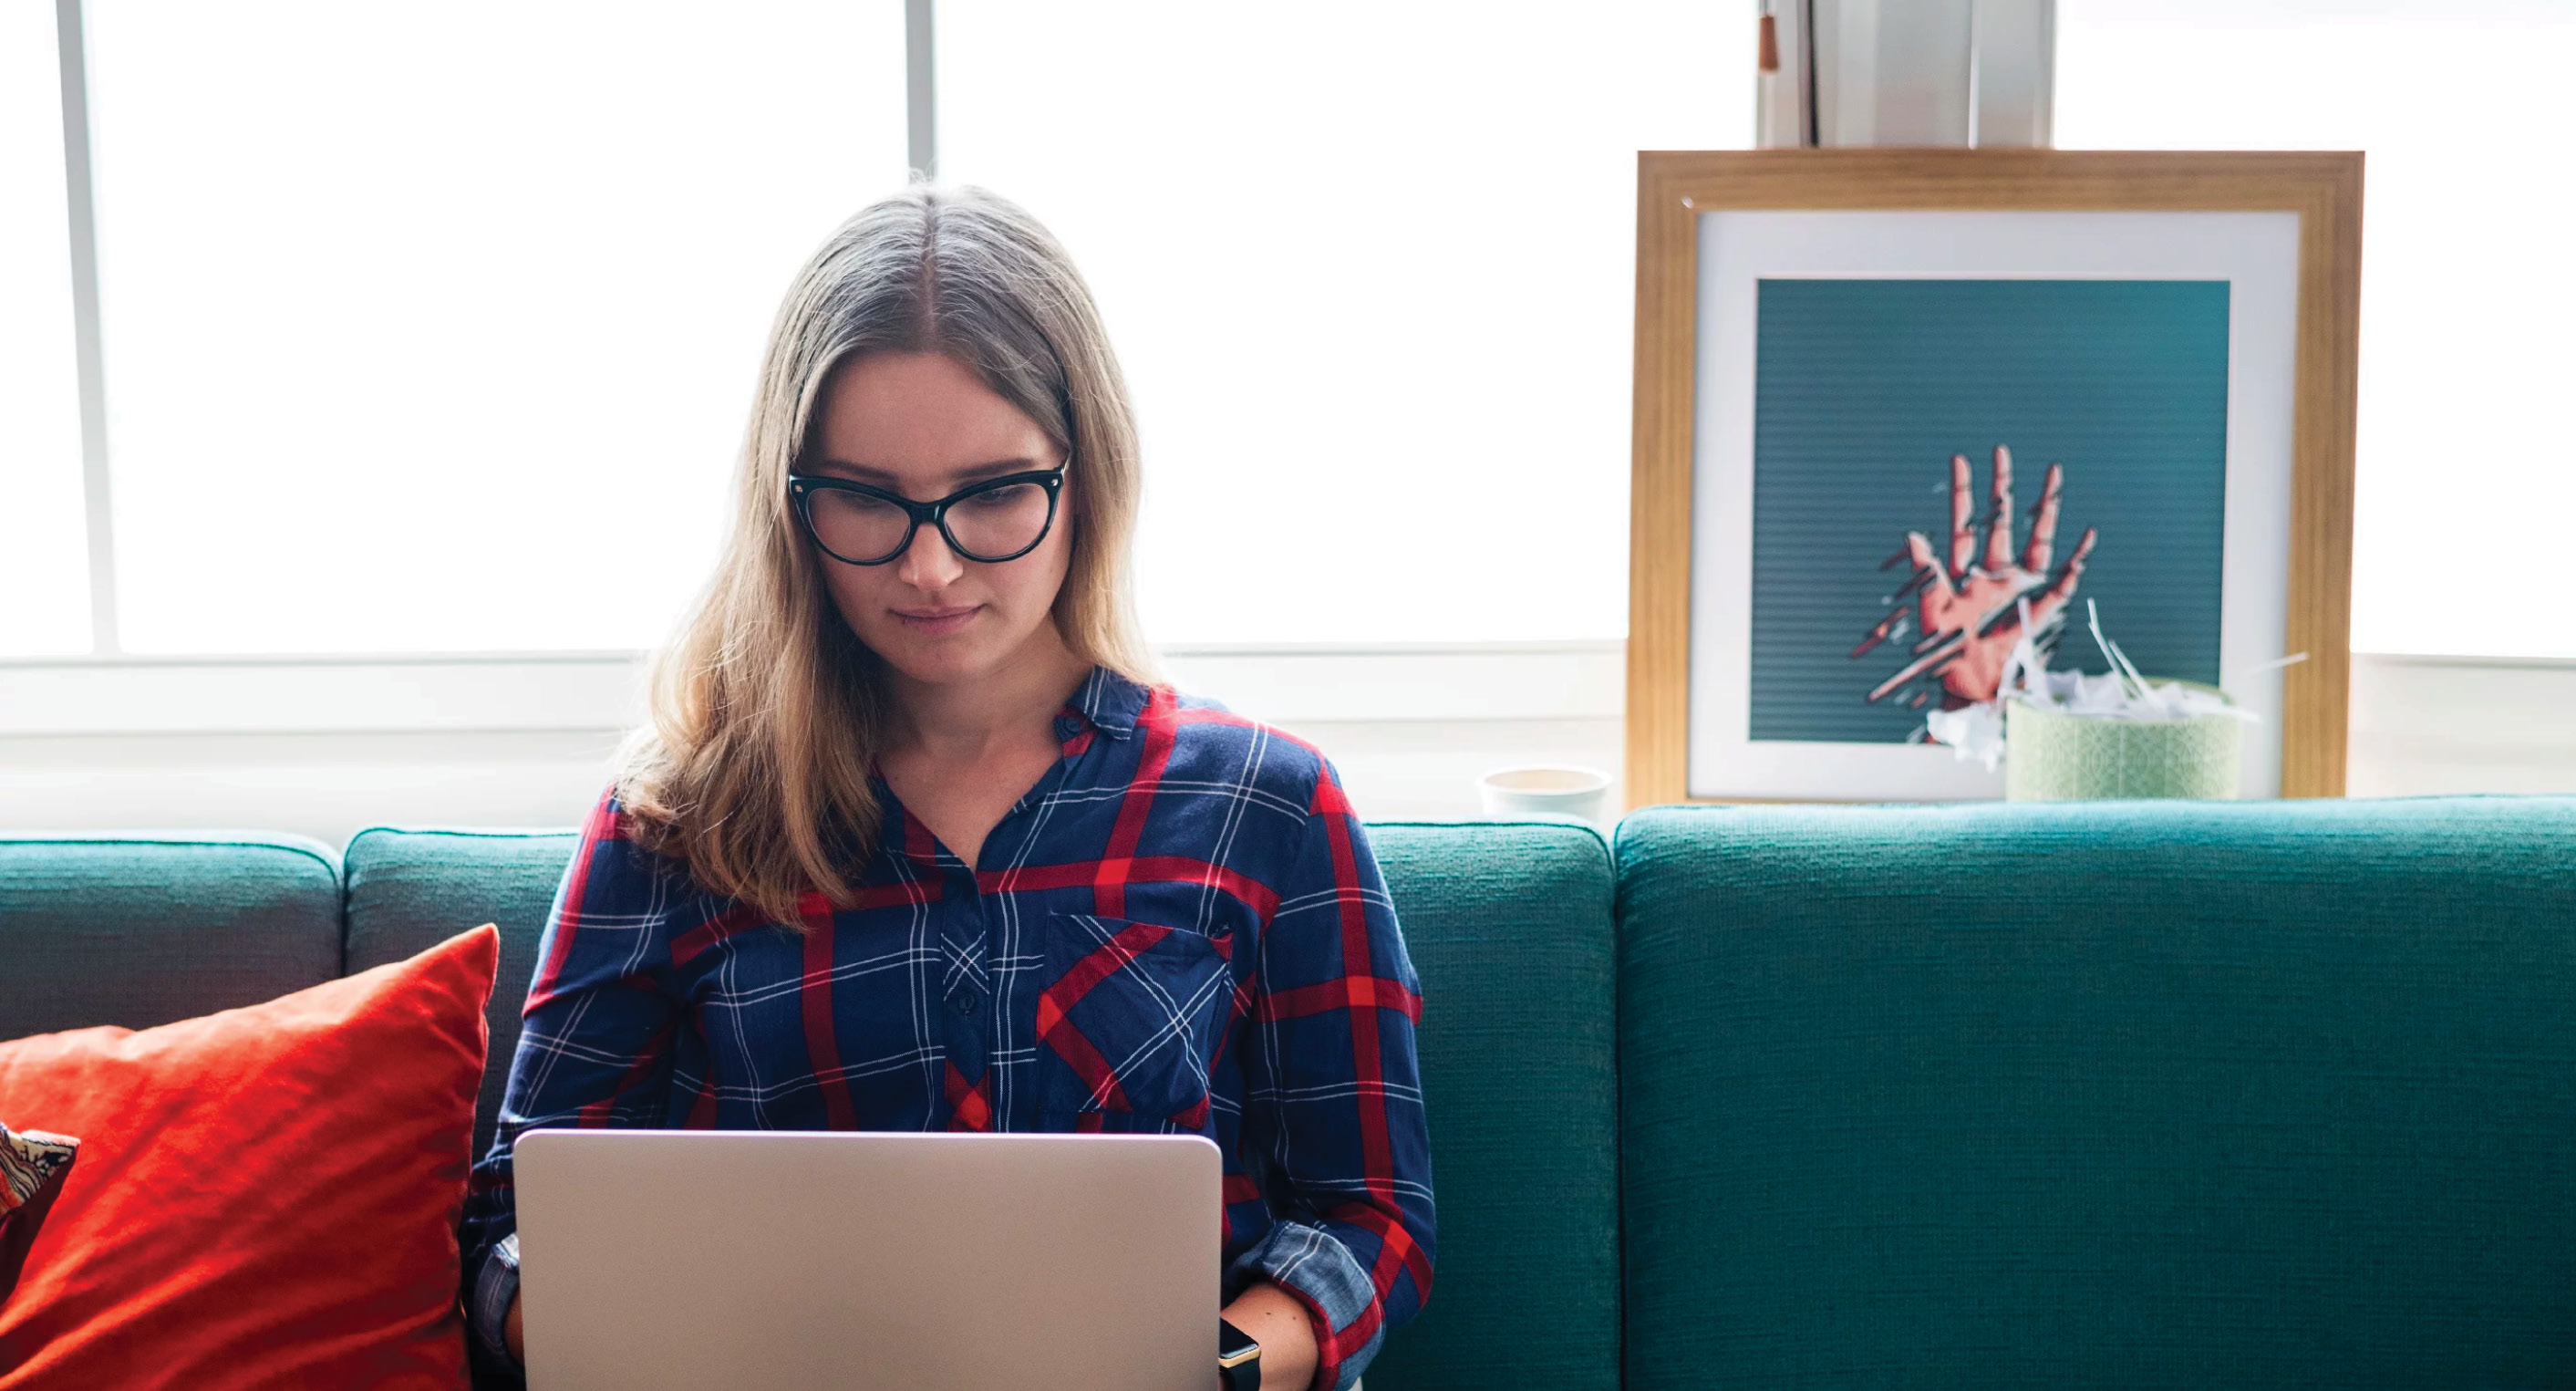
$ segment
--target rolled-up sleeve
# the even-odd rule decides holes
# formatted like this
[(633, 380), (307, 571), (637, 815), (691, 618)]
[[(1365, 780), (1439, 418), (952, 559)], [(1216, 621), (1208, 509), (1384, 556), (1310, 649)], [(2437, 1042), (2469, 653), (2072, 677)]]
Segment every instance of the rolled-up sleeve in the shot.
[(461, 1236), (465, 1296), (481, 1366), (487, 1373), (516, 1374), (501, 1347), (501, 1321), (516, 1290), (512, 1156), (517, 1137), (528, 1129), (579, 1126), (655, 1127), (666, 1123), (677, 1006), (667, 986), (669, 913), (675, 885), (663, 861), (627, 838), (627, 823), (612, 795), (604, 796), (585, 824), (548, 918), (493, 1146), (473, 1171)]
[(1255, 1271), (1293, 1293), (1307, 1308), (1319, 1345), (1318, 1391), (1355, 1384), (1389, 1331), (1412, 1319), (1425, 1304), (1432, 1284), (1434, 1217), (1429, 1150), (1415, 1042), (1422, 998), (1383, 879), (1333, 770), (1326, 764), (1317, 779), (1296, 863), (1282, 881), (1279, 905), (1261, 944), (1251, 1045), (1246, 1052), (1245, 1149), (1254, 1155), (1277, 1225), (1234, 1263), (1238, 1275)]

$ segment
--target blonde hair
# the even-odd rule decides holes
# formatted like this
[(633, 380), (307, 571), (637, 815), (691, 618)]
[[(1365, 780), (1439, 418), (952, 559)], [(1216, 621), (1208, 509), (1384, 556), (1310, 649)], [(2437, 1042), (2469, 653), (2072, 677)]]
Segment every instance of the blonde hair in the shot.
[(787, 476), (815, 428), (818, 403), (834, 370), (862, 353), (932, 351), (955, 359), (1040, 426), (1066, 457), (1072, 553), (1051, 619), (1075, 654), (1139, 681), (1153, 676), (1129, 603), (1128, 557), (1140, 490), (1138, 446), (1124, 382), (1090, 294), (1062, 246), (1022, 208), (982, 189), (914, 186), (863, 209), (828, 240), (796, 275), (770, 333), (738, 474), (733, 524), (714, 575), (649, 671), (650, 721), (620, 750), (617, 795), (642, 843), (683, 863), (701, 887), (746, 902), (787, 927), (801, 927), (803, 896), (817, 891), (838, 907), (852, 902), (852, 873), (875, 848), (882, 812), (869, 781), (888, 715), (882, 665), (840, 618), (788, 499)]

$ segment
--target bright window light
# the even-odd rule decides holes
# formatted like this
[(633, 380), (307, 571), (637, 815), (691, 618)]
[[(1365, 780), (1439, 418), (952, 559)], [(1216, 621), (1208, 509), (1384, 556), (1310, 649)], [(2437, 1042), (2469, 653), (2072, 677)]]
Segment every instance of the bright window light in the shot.
[(2576, 66), (2576, 8), (2561, 0), (2062, 0), (2056, 133), (2065, 147), (2362, 149), (2367, 151), (2353, 642), (2364, 651), (2576, 658), (2576, 632), (2561, 598), (2569, 522), (2576, 519), (2576, 441), (2564, 409), (2576, 362), (2567, 326), (2576, 320), (2576, 184), (2568, 180), (2567, 72)]
[(743, 6), (470, 0), (431, 6), (252, 0), (217, 5), (89, 0), (105, 343), (124, 633), (130, 649), (163, 653), (616, 648), (658, 642), (711, 565), (766, 330), (794, 268), (849, 213), (903, 181), (903, 6), (791, 0)]
[(1616, 638), (1625, 632), (1636, 151), (1743, 146), (1752, 134), (1754, 6), (1671, 0), (1603, 6), (1370, 2), (1214, 5), (1177, 0), (946, 0), (937, 13), (940, 173), (1022, 202), (1063, 237), (1095, 290), (1134, 393), (1146, 448), (1147, 503), (1140, 542), (1140, 600), (1150, 635), (1163, 642), (1332, 642)]
[(0, 7), (0, 657), (83, 653), (91, 647), (85, 526), (58, 63), (53, 6), (25, 0)]

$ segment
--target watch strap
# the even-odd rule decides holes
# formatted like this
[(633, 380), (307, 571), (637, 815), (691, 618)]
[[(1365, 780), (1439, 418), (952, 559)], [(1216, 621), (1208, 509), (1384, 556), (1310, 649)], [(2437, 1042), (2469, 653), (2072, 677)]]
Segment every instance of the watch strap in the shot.
[(1261, 1372), (1259, 1344), (1239, 1328), (1220, 1317), (1219, 1373), (1221, 1381), (1228, 1391), (1259, 1391)]

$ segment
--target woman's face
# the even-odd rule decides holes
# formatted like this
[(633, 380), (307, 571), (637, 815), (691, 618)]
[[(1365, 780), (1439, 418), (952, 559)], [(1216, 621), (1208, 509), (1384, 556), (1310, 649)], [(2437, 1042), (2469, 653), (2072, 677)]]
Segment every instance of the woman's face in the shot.
[[(903, 554), (881, 565), (855, 566), (815, 552), (836, 609), (861, 641), (907, 677), (933, 685), (988, 676), (1037, 643), (1057, 643), (1049, 613), (1068, 569), (1072, 540), (1069, 474), (1051, 526), (1036, 548), (1012, 560), (989, 564), (960, 557), (934, 526), (920, 526)], [(938, 353), (865, 353), (837, 370), (825, 388), (815, 448), (798, 471), (869, 484), (927, 503), (998, 475), (1057, 468), (1064, 460), (1041, 427), (956, 361)], [(963, 515), (952, 514), (964, 536)]]

